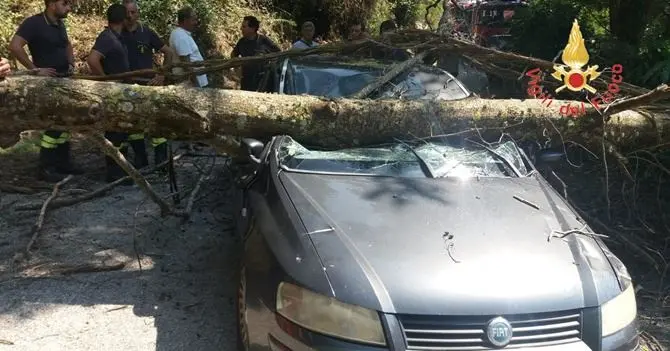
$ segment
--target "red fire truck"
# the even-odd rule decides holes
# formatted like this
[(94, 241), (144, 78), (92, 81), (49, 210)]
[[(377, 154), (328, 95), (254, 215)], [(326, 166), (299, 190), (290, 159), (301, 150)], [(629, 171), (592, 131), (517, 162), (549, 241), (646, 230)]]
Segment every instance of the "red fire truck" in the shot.
[(506, 42), (509, 37), (511, 19), (514, 15), (517, 9), (528, 4), (528, 0), (495, 0), (491, 1), (473, 0), (452, 0), (451, 4), (453, 8), (452, 10), (458, 22), (457, 31), (463, 34), (470, 36), (479, 45), (504, 49)]

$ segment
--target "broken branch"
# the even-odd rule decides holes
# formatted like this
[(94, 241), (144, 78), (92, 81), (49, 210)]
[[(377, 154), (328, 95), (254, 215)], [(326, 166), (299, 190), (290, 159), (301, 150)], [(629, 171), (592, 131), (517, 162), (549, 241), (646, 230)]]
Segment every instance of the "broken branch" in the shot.
[(372, 82), (356, 93), (351, 96), (352, 99), (361, 99), (365, 98), (372, 93), (383, 86), (387, 83), (392, 80), (397, 76), (413, 66), (422, 60), (431, 51), (429, 50), (426, 51), (422, 52), (411, 58), (407, 60), (397, 64), (393, 65), (388, 72), (378, 79)]
[(161, 216), (165, 216), (174, 212), (171, 206), (156, 193), (144, 177), (128, 162), (120, 151), (108, 140), (102, 135), (98, 133), (91, 135), (91, 139), (102, 149), (105, 154), (114, 159), (114, 160), (133, 180), (145, 193), (150, 199), (158, 205), (161, 211)]
[[(49, 204), (48, 209), (52, 210), (58, 208), (70, 206), (102, 196), (113, 188), (132, 178), (128, 175), (113, 182), (107, 184), (93, 191), (80, 196), (69, 198), (60, 198), (53, 201)], [(13, 209), (16, 211), (26, 211), (39, 209), (42, 205), (39, 203), (29, 203), (18, 205)], [(157, 170), (165, 167), (170, 161), (168, 160), (156, 166), (147, 170), (140, 171), (144, 175), (152, 173)], [(173, 157), (173, 162), (179, 160), (184, 154), (180, 154)]]
[(68, 175), (67, 177), (55, 184), (55, 185), (51, 194), (45, 201), (41, 208), (39, 216), (37, 221), (33, 229), (33, 233), (31, 238), (26, 247), (24, 253), (26, 258), (28, 258), (30, 254), (32, 247), (36, 241), (41, 231), (49, 204), (58, 194), (61, 187), (72, 179), (74, 175)]

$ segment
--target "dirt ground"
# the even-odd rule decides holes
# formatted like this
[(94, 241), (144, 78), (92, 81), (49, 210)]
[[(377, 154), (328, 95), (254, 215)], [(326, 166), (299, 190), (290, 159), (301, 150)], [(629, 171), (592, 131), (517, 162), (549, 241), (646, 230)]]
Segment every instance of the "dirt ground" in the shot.
[[(29, 260), (16, 261), (16, 253), (26, 249), (40, 210), (17, 210), (28, 203), (41, 204), (51, 193), (52, 185), (35, 181), (36, 149), (28, 145), (0, 154), (0, 196), (0, 350), (234, 350), (236, 335), (234, 301), (235, 293), (234, 274), (237, 258), (237, 240), (231, 233), (230, 181), (227, 160), (206, 149), (198, 152), (198, 156), (185, 156), (175, 163), (182, 207), (202, 171), (211, 174), (197, 197), (191, 219), (186, 224), (173, 217), (160, 218), (158, 208), (135, 186), (118, 186), (103, 197), (47, 212), (43, 228)], [(647, 269), (630, 269), (641, 289), (638, 293), (640, 319), (649, 350), (660, 350), (670, 337), (665, 322), (667, 311), (665, 299), (658, 298), (667, 290), (662, 280)], [(76, 196), (103, 187), (104, 161), (99, 151), (82, 142), (74, 142), (75, 159), (88, 173), (67, 183), (60, 197)], [(158, 193), (172, 201), (166, 176), (155, 174), (147, 178)], [(10, 193), (6, 190), (27, 192), (32, 189), (32, 194)]]
[[(211, 178), (205, 182), (195, 203), (191, 219), (185, 225), (177, 218), (160, 218), (158, 207), (149, 201), (136, 186), (118, 186), (104, 197), (49, 212), (35, 249), (28, 263), (16, 264), (13, 256), (26, 247), (39, 211), (16, 211), (14, 205), (44, 201), (50, 191), (29, 195), (1, 194), (0, 202), (0, 349), (27, 350), (233, 350), (235, 343), (235, 324), (233, 275), (236, 262), (236, 243), (230, 232), (228, 193), (230, 189), (226, 173), (226, 159), (218, 157)], [(65, 188), (76, 194), (105, 185), (94, 178), (103, 176), (104, 162), (99, 154), (92, 152), (76, 159), (92, 173), (86, 178), (72, 180)], [(182, 206), (199, 176), (198, 164), (204, 165), (215, 158), (209, 157), (185, 157), (175, 163)], [(165, 177), (153, 176), (148, 178), (157, 193), (167, 196), (171, 193)], [(41, 187), (39, 183), (28, 184), (34, 169), (27, 167), (15, 176), (23, 187)], [(67, 271), (86, 269), (93, 265), (113, 269), (123, 263), (125, 268), (106, 272), (72, 273)], [(35, 154), (25, 153), (13, 161), (23, 164), (34, 161)], [(1, 178), (12, 178), (4, 166)], [(11, 162), (6, 156), (2, 160), (3, 166)]]

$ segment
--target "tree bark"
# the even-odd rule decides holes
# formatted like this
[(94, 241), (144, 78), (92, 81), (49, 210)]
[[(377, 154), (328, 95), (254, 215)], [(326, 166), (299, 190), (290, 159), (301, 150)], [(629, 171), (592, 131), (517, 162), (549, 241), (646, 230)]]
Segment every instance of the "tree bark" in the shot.
[(287, 96), (232, 90), (186, 88), (174, 86), (155, 87), (93, 81), (35, 77), (16, 77), (7, 79), (0, 84), (0, 121), (3, 133), (18, 135), (22, 130), (41, 129), (58, 129), (79, 132), (108, 131), (141, 132), (183, 140), (199, 140), (225, 149), (226, 135), (265, 138), (280, 134), (287, 134), (308, 145), (339, 147), (383, 142), (393, 138), (412, 138), (468, 131), (477, 128), (484, 136), (488, 131), (498, 135), (503, 129), (515, 138), (547, 139), (547, 134), (588, 144), (598, 143), (603, 134), (614, 145), (638, 148), (670, 141), (670, 119), (665, 115), (625, 111), (612, 115), (607, 123), (592, 107), (585, 107), (586, 115), (576, 118), (561, 117), (559, 107), (566, 102), (554, 100), (549, 108), (537, 100), (491, 100), (472, 98), (455, 101), (422, 101), (329, 99), (310, 96)]

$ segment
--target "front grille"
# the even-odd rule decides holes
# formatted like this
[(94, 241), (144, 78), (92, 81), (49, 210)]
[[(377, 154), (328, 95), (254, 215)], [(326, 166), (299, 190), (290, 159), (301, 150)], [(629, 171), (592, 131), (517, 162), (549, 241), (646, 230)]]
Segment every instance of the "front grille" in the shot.
[[(418, 315), (398, 315), (406, 340), (407, 348), (411, 350), (487, 350), (495, 348), (488, 342), (486, 334), (487, 322), (498, 316), (440, 316)], [(514, 348), (552, 345), (579, 341), (581, 337), (581, 314), (579, 310), (532, 314), (503, 315), (512, 325), (512, 340), (506, 348)]]

